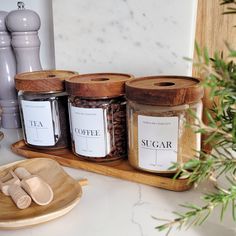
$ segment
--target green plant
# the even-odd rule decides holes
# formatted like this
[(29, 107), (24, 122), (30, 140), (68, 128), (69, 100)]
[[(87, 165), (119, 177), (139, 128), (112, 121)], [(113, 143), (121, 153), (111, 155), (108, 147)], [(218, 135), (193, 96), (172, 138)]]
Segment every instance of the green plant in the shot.
[[(231, 208), (232, 212), (232, 217), (236, 222), (236, 132), (236, 64), (234, 60), (236, 57), (236, 50), (231, 49), (228, 45), (229, 55), (225, 58), (221, 53), (215, 53), (214, 57), (210, 58), (207, 49), (202, 50), (196, 45), (198, 60), (195, 64), (199, 69), (203, 78), (202, 86), (210, 90), (210, 98), (213, 103), (212, 109), (205, 111), (208, 119), (207, 126), (200, 119), (195, 126), (196, 131), (209, 136), (205, 142), (211, 145), (212, 149), (211, 154), (203, 151), (199, 152), (200, 158), (194, 158), (184, 165), (174, 164), (172, 167), (180, 169), (176, 176), (189, 177), (189, 183), (193, 183), (196, 185), (203, 181), (211, 179), (216, 183), (216, 191), (203, 195), (204, 206), (199, 206), (192, 204), (188, 204), (180, 205), (186, 209), (184, 213), (174, 212), (176, 218), (156, 227), (160, 231), (167, 230), (167, 235), (174, 226), (179, 229), (191, 227), (193, 225), (198, 226), (202, 224), (216, 207), (220, 206), (221, 210), (220, 219), (223, 219), (225, 212)], [(231, 185), (228, 189), (217, 186), (217, 180), (223, 174)], [(232, 14), (236, 13), (236, 8), (229, 6), (224, 14)], [(235, 0), (225, 0), (220, 4), (236, 4)]]

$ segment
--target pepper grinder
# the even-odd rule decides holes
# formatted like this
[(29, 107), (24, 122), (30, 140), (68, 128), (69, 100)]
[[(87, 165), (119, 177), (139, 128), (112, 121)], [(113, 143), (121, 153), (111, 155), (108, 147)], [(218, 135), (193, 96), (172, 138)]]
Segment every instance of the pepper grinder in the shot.
[(20, 121), (18, 104), (14, 81), (14, 77), (16, 73), (16, 64), (15, 57), (13, 51), (11, 47), (11, 38), (9, 33), (7, 30), (5, 23), (6, 17), (8, 13), (0, 10), (0, 73), (0, 85), (1, 83), (0, 90), (0, 104), (2, 111), (2, 128), (20, 128)]
[(8, 15), (6, 19), (6, 24), (8, 29), (12, 34), (12, 41), (11, 43), (14, 49), (16, 57), (17, 69), (17, 73), (37, 71), (42, 70), (39, 53), (40, 51), (40, 40), (38, 36), (38, 30), (40, 29), (41, 23), (39, 15), (34, 11), (25, 9), (23, 2), (17, 2), (18, 10), (11, 11)]

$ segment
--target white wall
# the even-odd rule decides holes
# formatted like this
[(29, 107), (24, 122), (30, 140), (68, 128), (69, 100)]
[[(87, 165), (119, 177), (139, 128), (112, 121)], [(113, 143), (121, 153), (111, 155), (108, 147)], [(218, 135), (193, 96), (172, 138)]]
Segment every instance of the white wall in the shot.
[[(23, 0), (21, 1), (25, 3), (25, 8), (28, 9), (36, 11), (39, 15), (41, 19), (41, 27), (39, 31), (39, 35), (41, 42), (41, 46), (40, 55), (42, 66), (45, 69), (50, 69), (55, 67), (54, 48), (53, 28), (52, 5), (52, 0)], [(0, 10), (4, 11), (8, 11), (17, 10), (17, 0), (0, 0)]]
[(56, 55), (56, 64), (58, 69), (69, 69), (79, 71), (80, 73), (97, 72), (126, 72), (138, 75), (175, 74), (184, 75), (190, 75), (192, 68), (190, 63), (182, 58), (187, 57), (192, 58), (194, 44), (195, 22), (197, 7), (197, 0), (66, 0), (53, 0)]

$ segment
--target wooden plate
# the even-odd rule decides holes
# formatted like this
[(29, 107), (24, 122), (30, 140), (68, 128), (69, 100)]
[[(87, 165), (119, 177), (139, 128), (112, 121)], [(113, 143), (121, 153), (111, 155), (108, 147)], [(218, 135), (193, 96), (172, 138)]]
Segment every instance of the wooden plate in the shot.
[(49, 159), (41, 158), (36, 159), (21, 161), (13, 163), (0, 167), (0, 177), (2, 177), (6, 174), (8, 170), (13, 169), (20, 166), (24, 167), (33, 174), (37, 174), (47, 182), (51, 186), (54, 193), (54, 199), (49, 205), (43, 206), (36, 205), (35, 203), (32, 203), (30, 207), (26, 209), (22, 210), (18, 209), (13, 202), (10, 197), (5, 196), (0, 190), (0, 229), (14, 229), (38, 224), (52, 220), (56, 218), (64, 215), (70, 211), (79, 201), (82, 194), (82, 190), (79, 182), (75, 180), (67, 174), (57, 162), (53, 160)]

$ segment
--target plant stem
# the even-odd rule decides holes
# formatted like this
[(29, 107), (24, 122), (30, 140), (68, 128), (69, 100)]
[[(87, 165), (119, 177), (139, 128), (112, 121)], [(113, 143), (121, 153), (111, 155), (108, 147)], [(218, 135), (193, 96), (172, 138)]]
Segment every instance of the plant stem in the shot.
[(168, 230), (167, 234), (169, 234), (171, 229), (173, 229), (173, 227), (178, 227), (178, 229), (182, 229), (184, 227), (188, 228), (192, 226), (200, 226), (208, 218), (211, 213), (217, 206), (221, 206), (221, 219), (223, 218), (224, 214), (227, 209), (229, 201), (230, 202), (232, 202), (233, 214), (235, 211), (236, 206), (235, 206), (234, 202), (236, 198), (236, 186), (234, 185), (227, 191), (220, 189), (219, 188), (218, 193), (208, 194), (204, 195), (204, 200), (207, 201), (207, 204), (201, 207), (192, 204), (188, 204), (182, 205), (181, 206), (186, 208), (190, 211), (188, 211), (184, 213), (174, 213), (180, 217), (174, 219), (174, 220), (156, 227), (159, 231), (161, 231)]

